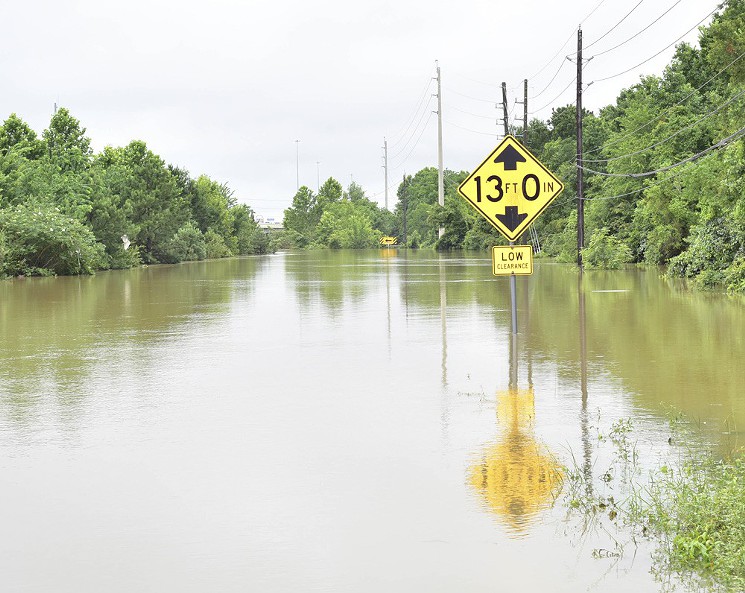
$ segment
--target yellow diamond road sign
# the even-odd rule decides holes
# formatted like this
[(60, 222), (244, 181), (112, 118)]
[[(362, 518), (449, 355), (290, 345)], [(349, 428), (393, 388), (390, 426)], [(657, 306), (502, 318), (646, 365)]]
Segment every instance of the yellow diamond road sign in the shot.
[(515, 241), (535, 219), (564, 189), (563, 183), (552, 173), (531, 153), (509, 134), (458, 188), (460, 194), (510, 241)]

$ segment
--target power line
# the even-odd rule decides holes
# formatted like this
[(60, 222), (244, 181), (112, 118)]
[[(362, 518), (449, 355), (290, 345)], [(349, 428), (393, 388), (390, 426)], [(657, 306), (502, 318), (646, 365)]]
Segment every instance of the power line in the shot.
[[(567, 39), (552, 57), (536, 72), (531, 76), (528, 77), (529, 81), (541, 74), (555, 59), (575, 36), (575, 31), (572, 31)], [(587, 20), (604, 4), (605, 0), (601, 0), (580, 22), (580, 26)]]
[(444, 120), (447, 124), (466, 131), (478, 134), (491, 136), (495, 137), (499, 137), (499, 134), (493, 133), (483, 132), (464, 127), (448, 120)]
[(581, 25), (595, 13), (605, 1), (606, 0), (601, 0), (591, 11), (580, 23), (580, 25)]
[(459, 112), (475, 117), (484, 119), (495, 120), (495, 116), (493, 115), (488, 116), (476, 114), (459, 108), (455, 106), (452, 105), (448, 107)]
[[(629, 192), (612, 196), (599, 196), (584, 198), (585, 201), (600, 200), (612, 200), (630, 196), (647, 190), (651, 188), (668, 182), (684, 174), (688, 170), (682, 169), (670, 174), (654, 182), (649, 183), (643, 187)], [(698, 161), (700, 162), (712, 155), (711, 154), (707, 154)]]
[(645, 0), (639, 0), (639, 2), (623, 17), (614, 25), (607, 31), (597, 39), (587, 45), (584, 49), (588, 49), (597, 43), (604, 38), (614, 30), (640, 6)]
[(426, 98), (432, 84), (432, 77), (430, 75), (414, 110), (407, 120), (408, 122), (406, 125), (401, 127), (397, 133), (390, 136), (392, 138), (397, 138), (400, 136), (401, 138), (391, 144), (392, 147), (399, 144), (408, 131), (413, 121), (415, 120), (425, 98)]
[(697, 88), (686, 95), (676, 103), (666, 110), (660, 113), (640, 126), (618, 138), (605, 144), (586, 151), (586, 153), (591, 153), (596, 152), (614, 145), (642, 130), (657, 120), (671, 112), (674, 108), (680, 105), (686, 101), (692, 96), (716, 79), (738, 61), (745, 56), (745, 50), (735, 58), (721, 70), (710, 78)]
[(395, 165), (391, 168), (394, 170), (398, 169), (406, 162), (418, 145), (424, 132), (427, 128), (427, 125), (431, 119), (433, 112), (430, 112), (428, 117), (423, 127), (422, 128), (416, 141), (407, 155), (400, 161)]
[(569, 89), (571, 85), (575, 83), (577, 79), (576, 75), (559, 94), (552, 100), (543, 106), (539, 108), (534, 111), (530, 112), (530, 116), (538, 113), (544, 109), (552, 105)]
[(592, 56), (595, 57), (600, 56), (615, 50), (629, 42), (634, 39), (647, 30), (659, 21), (665, 16), (683, 0), (678, 0), (664, 12), (645, 27), (632, 36), (620, 43), (615, 46), (598, 53), (596, 53)]
[(655, 58), (674, 45), (699, 26), (719, 9), (717, 7), (687, 31), (670, 44), (652, 56), (628, 69), (613, 75), (594, 80), (593, 83), (606, 81), (617, 77), (632, 71)]
[(654, 170), (641, 173), (632, 173), (626, 174), (602, 172), (590, 169), (576, 164), (577, 168), (593, 174), (608, 177), (635, 178), (643, 178), (667, 171), (687, 163), (692, 162), (713, 151), (727, 146), (741, 137), (745, 134), (745, 126), (734, 133), (702, 151), (671, 165)]
[[(413, 138), (415, 137), (420, 125), (424, 119), (427, 114), (431, 115), (432, 112), (426, 109), (422, 111), (422, 112), (417, 123), (413, 129), (411, 134), (408, 138), (406, 142), (395, 154), (391, 156), (391, 159), (395, 159), (406, 150)], [(427, 107), (431, 101), (432, 97), (431, 96), (426, 104)], [(426, 122), (423, 126), (426, 127)]]
[(534, 100), (543, 94), (551, 85), (557, 77), (568, 60), (566, 59), (561, 62), (559, 67), (554, 75), (551, 79), (541, 91), (531, 97)]
[(711, 111), (710, 111), (694, 122), (678, 130), (669, 136), (645, 148), (626, 154), (605, 159), (586, 160), (583, 162), (599, 163), (606, 162), (610, 162), (637, 155), (657, 147), (676, 137), (685, 131), (694, 127), (718, 112), (725, 107), (733, 102), (740, 97), (745, 94), (745, 89)]
[(447, 91), (466, 98), (477, 101), (489, 103), (494, 103), (494, 99), (487, 99), (470, 96), (455, 90), (449, 87), (444, 87)]

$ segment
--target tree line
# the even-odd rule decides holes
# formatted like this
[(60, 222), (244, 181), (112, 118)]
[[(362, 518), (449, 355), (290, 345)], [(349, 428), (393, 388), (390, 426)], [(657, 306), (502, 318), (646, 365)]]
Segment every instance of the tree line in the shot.
[(185, 169), (167, 164), (141, 141), (133, 141), (124, 147), (107, 147), (95, 154), (85, 130), (65, 107), (55, 112), (40, 138), (17, 114), (11, 114), (0, 127), (0, 275), (69, 275), (155, 263), (168, 263), (266, 252), (272, 248), (269, 239), (258, 226), (249, 206), (238, 203), (229, 187), (204, 175), (193, 179)]
[[(745, 291), (745, 142), (738, 136), (745, 128), (745, 0), (730, 0), (724, 3), (709, 25), (700, 29), (698, 48), (682, 43), (661, 75), (643, 76), (636, 85), (621, 91), (615, 102), (596, 113), (584, 110), (583, 143), (585, 174), (585, 248), (582, 256), (587, 267), (615, 268), (627, 262), (666, 266), (669, 274), (689, 278), (702, 287), (724, 286), (733, 291)], [(397, 190), (397, 201), (393, 214), (375, 208), (356, 185), (344, 193), (338, 183), (330, 179), (316, 196), (307, 188), (300, 188), (284, 217), (289, 240), (300, 246), (371, 247), (377, 234), (397, 235), (400, 245), (441, 249), (486, 249), (505, 240), (457, 194), (457, 188), (469, 172), (445, 170), (445, 208), (437, 205), (437, 169), (430, 167), (405, 177)], [(530, 150), (565, 183), (564, 193), (533, 223), (544, 253), (561, 261), (577, 261), (577, 218), (576, 113), (573, 104), (554, 109), (548, 121), (531, 120), (527, 134)], [(443, 237), (437, 237), (440, 224), (447, 229)], [(521, 128), (511, 130), (521, 136)]]

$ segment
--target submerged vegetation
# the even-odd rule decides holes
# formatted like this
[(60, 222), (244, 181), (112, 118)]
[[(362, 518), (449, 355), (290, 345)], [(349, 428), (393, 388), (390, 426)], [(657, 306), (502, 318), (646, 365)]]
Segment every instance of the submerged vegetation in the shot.
[(581, 513), (591, 524), (603, 526), (606, 533), (624, 530), (631, 533), (632, 541), (623, 546), (616, 539), (609, 550), (594, 550), (595, 557), (621, 556), (636, 538), (648, 538), (657, 543), (655, 572), (662, 581), (673, 575), (708, 590), (745, 591), (745, 459), (740, 455), (723, 459), (711, 453), (694, 452), (677, 443), (690, 443), (693, 435), (682, 418), (671, 421), (672, 433), (669, 442), (674, 453), (653, 467), (644, 469), (640, 467), (634, 439), (634, 428), (631, 420), (620, 420), (613, 424), (607, 435), (598, 433), (598, 440), (610, 443), (613, 453), (607, 463), (598, 462), (581, 467), (578, 463), (566, 470), (565, 500), (570, 508)]
[(124, 147), (108, 147), (94, 155), (81, 123), (64, 108), (56, 111), (41, 138), (16, 114), (10, 115), (0, 127), (0, 275), (90, 274), (96, 270), (131, 267), (145, 263), (168, 263), (243, 254), (262, 253), (270, 249), (269, 239), (259, 228), (249, 207), (238, 203), (229, 187), (204, 176), (194, 179), (184, 170), (168, 165), (141, 141), (134, 141)]

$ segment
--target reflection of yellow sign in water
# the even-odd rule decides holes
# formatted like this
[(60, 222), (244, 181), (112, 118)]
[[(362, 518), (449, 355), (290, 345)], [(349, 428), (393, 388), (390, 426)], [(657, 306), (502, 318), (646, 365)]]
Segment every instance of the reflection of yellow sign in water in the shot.
[(506, 427), (507, 432), (500, 442), (484, 449), (478, 462), (471, 467), (469, 473), (469, 483), (480, 494), (490, 510), (508, 523), (517, 532), (523, 531), (533, 517), (550, 503), (553, 491), (560, 481), (560, 470), (555, 461), (535, 439), (530, 428), (534, 418), (534, 396), (532, 390), (512, 390), (498, 394), (497, 411), (500, 424)]

